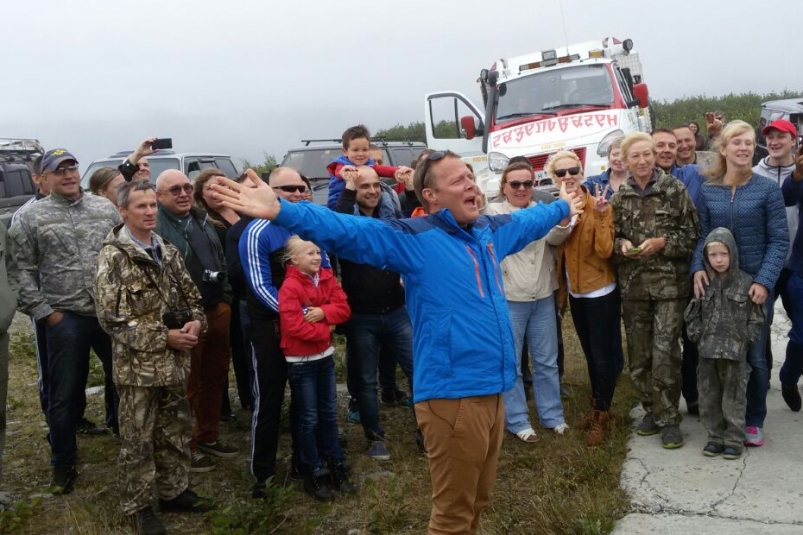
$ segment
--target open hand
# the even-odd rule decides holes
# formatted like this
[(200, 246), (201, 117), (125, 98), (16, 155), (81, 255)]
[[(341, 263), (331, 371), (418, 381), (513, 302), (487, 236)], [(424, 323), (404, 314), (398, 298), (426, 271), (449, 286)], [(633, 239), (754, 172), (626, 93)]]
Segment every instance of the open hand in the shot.
[(708, 276), (705, 270), (701, 270), (694, 273), (693, 277), (694, 285), (694, 294), (697, 299), (702, 298), (705, 294), (706, 289), (709, 284)]
[(258, 175), (251, 168), (246, 171), (247, 179), (242, 183), (238, 183), (227, 178), (221, 178), (211, 186), (213, 198), (229, 208), (241, 214), (256, 218), (272, 220), (277, 217), (281, 209), (281, 205), (276, 194), (270, 186), (260, 179)]

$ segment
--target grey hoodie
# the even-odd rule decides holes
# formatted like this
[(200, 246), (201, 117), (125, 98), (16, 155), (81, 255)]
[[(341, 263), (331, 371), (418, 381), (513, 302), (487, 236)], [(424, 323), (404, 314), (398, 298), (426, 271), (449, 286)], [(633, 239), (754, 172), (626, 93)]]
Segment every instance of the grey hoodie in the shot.
[[(764, 306), (754, 304), (748, 294), (753, 281), (749, 275), (739, 269), (739, 255), (735, 240), (730, 230), (721, 227), (713, 230), (706, 238), (703, 253), (705, 267), (710, 282), (703, 297), (693, 299), (684, 313), (689, 339), (697, 344), (701, 357), (745, 361), (749, 344), (759, 338), (765, 317)], [(730, 255), (730, 263), (727, 273), (719, 274), (711, 266), (706, 255), (708, 247), (712, 242), (722, 243), (728, 248)]]
[[(770, 166), (768, 156), (759, 162), (753, 169), (754, 173), (767, 177), (774, 181), (781, 187), (784, 179), (792, 173), (795, 169), (795, 163), (785, 166)], [(799, 217), (797, 206), (786, 207), (790, 245), (788, 250), (784, 267), (787, 267), (792, 253), (792, 245), (798, 229)]]

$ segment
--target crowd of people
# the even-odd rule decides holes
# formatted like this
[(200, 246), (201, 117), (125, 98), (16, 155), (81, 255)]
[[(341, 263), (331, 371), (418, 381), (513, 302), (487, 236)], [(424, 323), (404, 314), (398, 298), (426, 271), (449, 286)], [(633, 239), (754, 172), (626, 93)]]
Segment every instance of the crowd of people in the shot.
[[(338, 428), (333, 331), (345, 334), (349, 421), (361, 424), (365, 437), (364, 453), (379, 462), (391, 459), (379, 413), (380, 402), (410, 411), (410, 432), (428, 459), (432, 486), (430, 533), (474, 533), (491, 496), (503, 433), (529, 444), (540, 440), (530, 415), (524, 379), (530, 367), (538, 424), (560, 436), (569, 431), (562, 404), (562, 320), (568, 306), (587, 364), (592, 396), (581, 426), (589, 448), (605, 443), (617, 381), (625, 366), (621, 324), (627, 337), (628, 369), (646, 414), (636, 429), (641, 436), (660, 434), (664, 449), (682, 447), (680, 396), (685, 397), (687, 413), (699, 416), (709, 435), (703, 454), (738, 459), (744, 446), (762, 446), (771, 360), (769, 329), (775, 297), (781, 297), (793, 326), (780, 378), (784, 400), (794, 412), (802, 408), (797, 383), (803, 370), (803, 238), (797, 238), (798, 211), (803, 200), (803, 158), (794, 124), (779, 119), (764, 128), (769, 156), (753, 168), (755, 133), (749, 124), (708, 115), (708, 143), (695, 123), (624, 136), (608, 144), (608, 171), (586, 178), (581, 157), (569, 150), (551, 155), (545, 170), (560, 188), (558, 197), (535, 189), (535, 174), (528, 158), (512, 158), (502, 175), (498, 195), (488, 201), (475, 184), (473, 170), (454, 153), (426, 150), (408, 167), (385, 167), (367, 129), (359, 124), (342, 134), (343, 154), (331, 163), (328, 208), (311, 203), (310, 181), (291, 168), (278, 167), (263, 182), (250, 169), (234, 182), (212, 168), (191, 179), (177, 169), (151, 177), (147, 160), (155, 138), (146, 138), (118, 168), (100, 168), (90, 179), (91, 196), (80, 187), (78, 159), (66, 149), (51, 149), (33, 163), (37, 197), (17, 212), (7, 233), (0, 228), (0, 348), (7, 354), (7, 327), (16, 309), (30, 316), (35, 330), (41, 408), (49, 429), (54, 489), (69, 494), (78, 478), (76, 434), (112, 434), (120, 445), (118, 468), (121, 507), (139, 534), (166, 532), (152, 506), (154, 486), (161, 510), (208, 511), (214, 504), (189, 489), (189, 473), (215, 470), (215, 458), (237, 457), (239, 449), (221, 440), (220, 423), (234, 417), (227, 388), (231, 362), (241, 409), (251, 411), (251, 496), (264, 499), (268, 481), (276, 476), (283, 401), (290, 385), (291, 474), (313, 498), (329, 502), (339, 493), (355, 493)], [(106, 426), (99, 426), (84, 417), (90, 349), (102, 360), (105, 376)], [(396, 382), (397, 364), (409, 382), (410, 396)], [(8, 377), (0, 375), (0, 402)], [(379, 177), (395, 179), (395, 189)]]

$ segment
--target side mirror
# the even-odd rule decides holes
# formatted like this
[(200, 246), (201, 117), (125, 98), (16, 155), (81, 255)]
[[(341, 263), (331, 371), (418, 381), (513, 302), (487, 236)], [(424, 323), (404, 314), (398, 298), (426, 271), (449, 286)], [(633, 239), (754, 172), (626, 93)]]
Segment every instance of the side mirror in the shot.
[(633, 92), (639, 102), (639, 106), (642, 108), (648, 107), (649, 92), (646, 83), (638, 83), (633, 86)]
[(473, 139), (479, 135), (482, 135), (482, 131), (481, 125), (478, 129), (475, 125), (475, 117), (468, 115), (460, 118), (460, 122), (461, 128), (465, 134), (465, 139), (469, 140)]

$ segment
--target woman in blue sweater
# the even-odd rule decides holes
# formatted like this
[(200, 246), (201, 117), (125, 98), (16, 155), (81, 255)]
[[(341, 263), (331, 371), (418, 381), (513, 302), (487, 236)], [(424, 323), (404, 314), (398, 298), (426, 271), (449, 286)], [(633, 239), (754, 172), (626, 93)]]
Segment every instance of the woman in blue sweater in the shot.
[(770, 377), (765, 350), (769, 327), (772, 321), (773, 294), (768, 290), (774, 287), (784, 263), (788, 247), (788, 233), (783, 196), (777, 183), (752, 172), (752, 161), (755, 143), (755, 133), (748, 123), (734, 120), (725, 127), (717, 142), (718, 160), (708, 173), (709, 178), (701, 188), (698, 209), (701, 226), (700, 238), (690, 267), (694, 278), (695, 297), (701, 298), (709, 281), (703, 263), (702, 253), (705, 237), (713, 228), (726, 227), (733, 233), (738, 246), (740, 267), (754, 278), (749, 293), (750, 299), (757, 304), (766, 304), (767, 316), (760, 339), (751, 344), (748, 353), (748, 362), (751, 369), (747, 392), (746, 429), (746, 446), (763, 446), (763, 426), (766, 415), (766, 400)]

